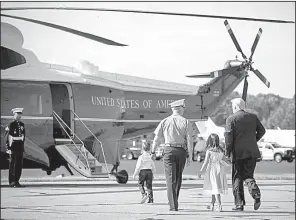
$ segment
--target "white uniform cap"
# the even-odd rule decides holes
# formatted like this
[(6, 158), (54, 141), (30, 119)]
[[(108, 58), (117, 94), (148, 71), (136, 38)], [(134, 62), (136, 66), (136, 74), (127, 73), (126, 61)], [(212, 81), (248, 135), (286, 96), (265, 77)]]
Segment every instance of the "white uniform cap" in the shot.
[(180, 99), (182, 100), (178, 100), (173, 102), (169, 104), (171, 107), (171, 108), (174, 107), (184, 106), (185, 108), (185, 99)]
[(18, 113), (22, 113), (22, 112), (24, 108), (13, 108), (11, 111), (14, 113), (12, 114)]
[(245, 108), (245, 101), (241, 98), (236, 98), (231, 100), (232, 104), (232, 105), (236, 106), (240, 109), (244, 110)]

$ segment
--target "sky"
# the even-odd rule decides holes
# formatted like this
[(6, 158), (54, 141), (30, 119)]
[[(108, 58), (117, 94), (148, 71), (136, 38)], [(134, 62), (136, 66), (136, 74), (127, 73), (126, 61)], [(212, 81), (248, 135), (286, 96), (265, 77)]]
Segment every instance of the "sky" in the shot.
[[(46, 21), (97, 35), (128, 45), (127, 47), (118, 47), (106, 45), (61, 31), (24, 21), (15, 20), (10, 18), (2, 18), (1, 22), (6, 22), (16, 26), (23, 33), (24, 39), (23, 47), (32, 50), (42, 62), (58, 64), (77, 67), (82, 60), (87, 60), (97, 66), (103, 71), (112, 72), (147, 78), (200, 86), (211, 79), (194, 79), (184, 77), (187, 75), (210, 72), (216, 70), (223, 69), (225, 61), (236, 58), (243, 59), (236, 49), (225, 27), (222, 19), (215, 19), (158, 15), (106, 12), (64, 11), (50, 10), (42, 11), (30, 10), (20, 11), (2, 12), (7, 14)], [(270, 89), (265, 86), (254, 73), (250, 72), (248, 79), (249, 84), (248, 93), (255, 95), (259, 93), (272, 93), (287, 98), (292, 98), (295, 93), (295, 24), (283, 24), (232, 20), (228, 21), (244, 53), (249, 57), (253, 43), (259, 28), (264, 29), (253, 57), (253, 67), (261, 72), (271, 83)], [(194, 13), (216, 15), (249, 17), (271, 19), (290, 20), (295, 21), (295, 2), (178, 2), (134, 2), (128, 3), (124, 2), (45, 2), (1, 2), (2, 7), (42, 6), (87, 7), (159, 11), (183, 13)], [(242, 93), (243, 81), (235, 90)]]

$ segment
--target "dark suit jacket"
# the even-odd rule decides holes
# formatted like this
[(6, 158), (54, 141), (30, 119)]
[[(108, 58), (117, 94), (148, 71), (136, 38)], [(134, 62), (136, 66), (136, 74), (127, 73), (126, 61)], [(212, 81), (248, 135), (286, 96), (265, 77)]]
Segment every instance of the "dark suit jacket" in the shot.
[(262, 137), (265, 133), (265, 129), (255, 114), (250, 113), (240, 110), (235, 113), (226, 119), (225, 140), (226, 148), (226, 152), (228, 156), (232, 156), (233, 161), (247, 158), (252, 157), (256, 158), (260, 158), (260, 152), (257, 143)]

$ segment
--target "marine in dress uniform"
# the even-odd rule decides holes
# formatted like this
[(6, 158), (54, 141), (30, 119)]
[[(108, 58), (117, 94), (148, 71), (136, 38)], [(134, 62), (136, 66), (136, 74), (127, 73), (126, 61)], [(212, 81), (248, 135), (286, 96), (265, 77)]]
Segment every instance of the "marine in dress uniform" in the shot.
[(153, 158), (154, 156), (156, 147), (162, 142), (165, 143), (163, 160), (166, 180), (168, 202), (169, 200), (170, 211), (178, 211), (178, 204), (179, 192), (181, 187), (182, 179), (182, 175), (186, 162), (190, 163), (192, 159), (192, 152), (193, 148), (192, 137), (192, 126), (189, 120), (183, 117), (185, 106), (185, 98), (171, 103), (170, 106), (173, 112), (172, 115), (162, 120), (159, 124), (154, 132), (155, 136), (152, 147), (152, 151)]
[(233, 115), (229, 116), (226, 120), (225, 138), (226, 148), (226, 152), (229, 157), (232, 157), (232, 184), (235, 206), (232, 210), (237, 211), (243, 211), (245, 203), (244, 189), (243, 182), (245, 181), (250, 193), (254, 200), (254, 209), (257, 210), (261, 204), (261, 195), (260, 190), (254, 178), (254, 172), (256, 165), (256, 160), (261, 157), (257, 142), (262, 138), (265, 133), (265, 129), (256, 115), (245, 111), (245, 104), (244, 100), (240, 98), (237, 98), (232, 100)]
[(8, 124), (5, 130), (6, 130), (7, 134), (7, 143), (6, 141), (8, 153), (10, 154), (9, 173), (9, 185), (12, 187), (22, 187), (19, 182), (21, 176), (23, 163), (24, 141), (25, 143), (25, 128), (24, 123), (20, 121), (23, 109), (24, 108), (13, 108), (12, 111), (14, 116), (14, 120)]

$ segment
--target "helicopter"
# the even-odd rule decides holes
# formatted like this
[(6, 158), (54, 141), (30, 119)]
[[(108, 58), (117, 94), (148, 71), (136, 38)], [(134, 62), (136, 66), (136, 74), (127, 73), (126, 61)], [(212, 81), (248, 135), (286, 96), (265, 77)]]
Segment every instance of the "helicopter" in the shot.
[[(24, 114), (22, 118), (26, 127), (26, 134), (24, 160), (24, 168), (39, 168), (46, 171), (48, 175), (61, 166), (65, 166), (68, 171), (73, 174), (70, 167), (83, 176), (89, 178), (108, 178), (110, 174), (115, 176), (118, 183), (126, 183), (128, 179), (128, 174), (124, 169), (114, 173), (109, 172), (110, 165), (118, 166), (120, 141), (126, 138), (141, 134), (152, 132), (160, 121), (171, 114), (169, 104), (177, 99), (185, 99), (186, 109), (184, 116), (192, 122), (206, 120), (212, 115), (231, 92), (244, 80), (243, 97), (246, 101), (248, 83), (247, 78), (249, 71), (253, 71), (268, 88), (271, 83), (257, 70), (252, 67), (253, 62), (252, 58), (263, 30), (259, 29), (251, 50), (251, 55), (248, 59), (242, 51), (227, 20), (224, 21), (225, 25), (237, 49), (242, 55), (243, 61), (233, 60), (227, 61), (223, 69), (207, 73), (186, 76), (193, 78), (212, 78), (208, 83), (198, 86), (194, 86), (142, 78), (138, 77), (127, 77), (123, 75), (95, 70), (96, 76), (87, 74), (75, 68), (71, 67), (40, 62), (38, 58), (33, 51), (23, 48), (24, 37), (19, 29), (8, 23), (1, 22), (1, 131), (2, 139), (0, 155), (1, 159), (0, 169), (8, 169), (7, 155), (5, 151), (4, 129), (12, 117), (10, 111), (14, 106), (20, 106), (24, 108)], [(205, 15), (128, 10), (121, 10), (93, 8), (24, 8), (1, 8), (1, 11), (24, 10), (83, 10), (154, 14), (248, 20), (267, 22), (292, 23), (288, 21)], [(121, 47), (127, 45), (102, 37), (59, 25), (33, 19), (9, 15), (1, 13), (1, 16), (25, 21), (49, 27), (70, 33), (111, 46)]]

